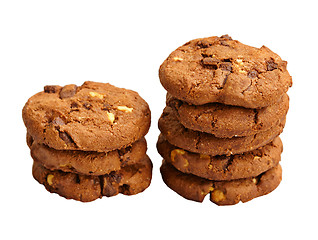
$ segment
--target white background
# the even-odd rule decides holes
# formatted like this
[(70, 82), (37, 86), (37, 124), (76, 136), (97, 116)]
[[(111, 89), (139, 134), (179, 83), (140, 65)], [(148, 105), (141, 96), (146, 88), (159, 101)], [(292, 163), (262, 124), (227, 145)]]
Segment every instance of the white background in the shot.
[[(1, 224), (0, 239), (30, 238), (35, 239), (92, 239), (96, 238), (113, 239), (182, 239), (269, 239), (288, 238), (317, 239), (317, 173), (318, 169), (317, 146), (317, 91), (318, 87), (317, 70), (317, 8), (314, 1), (193, 1), (66, 1), (19, 1), (9, 0), (0, 2), (0, 47), (1, 115), (0, 119), (1, 133), (0, 214)], [(157, 122), (165, 103), (165, 92), (158, 79), (158, 68), (171, 51), (191, 39), (226, 34), (244, 43), (257, 47), (265, 45), (288, 61), (288, 69), (293, 78), (294, 85), (290, 90), (290, 108), (285, 129), (281, 136), (284, 144), (284, 152), (282, 156), (283, 182), (273, 193), (246, 203), (225, 207), (218, 207), (207, 199), (201, 204), (183, 199), (164, 185), (159, 172), (161, 161), (155, 147), (158, 134)], [(137, 91), (149, 104), (152, 111), (152, 125), (148, 136), (148, 153), (154, 164), (152, 184), (144, 193), (129, 197), (120, 195), (112, 198), (103, 198), (90, 203), (83, 203), (63, 198), (48, 192), (32, 178), (31, 171), (32, 161), (25, 140), (26, 131), (21, 116), (22, 107), (29, 97), (42, 90), (44, 85), (51, 84), (63, 85), (73, 83), (80, 85), (86, 80), (105, 82)]]

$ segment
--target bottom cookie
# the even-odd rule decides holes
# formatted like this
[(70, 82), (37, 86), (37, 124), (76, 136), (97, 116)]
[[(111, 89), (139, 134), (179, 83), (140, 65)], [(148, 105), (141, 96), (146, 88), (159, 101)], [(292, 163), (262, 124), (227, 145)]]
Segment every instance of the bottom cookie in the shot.
[(193, 201), (202, 202), (206, 195), (210, 193), (210, 200), (218, 205), (233, 205), (239, 203), (240, 201), (245, 202), (252, 200), (252, 199), (269, 193), (277, 187), (281, 181), (282, 177), (282, 170), (279, 164), (267, 171), (255, 177), (236, 180), (228, 181), (212, 181), (189, 174), (183, 173), (177, 170), (171, 165), (164, 160), (160, 169), (163, 180), (167, 186), (180, 195), (185, 198)]
[(146, 154), (145, 157), (137, 164), (125, 166), (120, 171), (114, 171), (108, 174), (100, 176), (91, 176), (72, 173), (68, 173), (58, 170), (49, 170), (39, 163), (34, 161), (32, 172), (33, 176), (39, 183), (43, 184), (48, 191), (52, 193), (56, 193), (67, 199), (72, 199), (84, 202), (87, 202), (95, 200), (104, 196), (110, 197), (121, 193), (125, 195), (133, 195), (144, 191), (150, 184), (152, 176), (152, 162)]

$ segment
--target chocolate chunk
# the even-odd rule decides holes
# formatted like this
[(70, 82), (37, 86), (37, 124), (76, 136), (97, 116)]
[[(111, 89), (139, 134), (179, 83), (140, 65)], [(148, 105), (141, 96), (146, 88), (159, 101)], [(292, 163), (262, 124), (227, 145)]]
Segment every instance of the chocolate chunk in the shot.
[(102, 110), (106, 110), (107, 111), (111, 110), (111, 105), (107, 103), (103, 103)]
[(123, 184), (123, 185), (118, 188), (120, 188), (120, 192), (127, 195), (130, 195), (130, 186), (127, 184)]
[(71, 85), (67, 85), (62, 88), (60, 92), (60, 97), (61, 99), (73, 97), (76, 93), (77, 87), (75, 84), (69, 84)]
[(220, 63), (219, 68), (220, 66), (220, 69), (228, 71), (232, 71), (232, 63), (230, 62), (222, 62), (224, 63)]
[(278, 65), (275, 63), (273, 59), (270, 59), (272, 60), (266, 61), (267, 69), (269, 71), (271, 71), (277, 69)]
[(227, 33), (226, 35), (222, 35), (220, 38), (226, 39), (229, 40), (233, 40)]
[(87, 108), (85, 109), (90, 110), (92, 108), (92, 104), (88, 102), (84, 102), (86, 103), (83, 103), (84, 108)]
[(67, 145), (71, 145), (75, 144), (72, 138), (65, 132), (59, 132), (59, 136)]
[(118, 151), (119, 156), (122, 156), (126, 154), (126, 153), (131, 151), (132, 146), (128, 146), (128, 147), (120, 149)]
[(57, 117), (51, 122), (55, 125), (65, 125), (65, 122), (59, 117)]
[(227, 42), (227, 41), (222, 40), (221, 39), (220, 44), (224, 46), (230, 47), (230, 46)]
[(119, 183), (121, 181), (122, 177), (121, 175), (116, 173), (117, 172), (112, 171), (109, 175), (109, 179), (112, 183), (113, 182)]
[(78, 108), (79, 106), (77, 102), (72, 102), (71, 104), (71, 108)]
[(219, 60), (211, 57), (205, 57), (207, 58), (203, 58), (202, 62), (205, 67), (210, 68), (215, 70), (219, 67), (217, 65), (219, 62)]
[(253, 70), (254, 71), (249, 71), (247, 75), (249, 78), (256, 78), (258, 76), (258, 72)]
[(56, 93), (61, 87), (57, 85), (47, 85), (45, 86), (44, 87), (44, 92), (47, 93)]
[(207, 48), (211, 45), (210, 44), (209, 42), (205, 40), (202, 40), (198, 42), (197, 45), (198, 47), (203, 48)]

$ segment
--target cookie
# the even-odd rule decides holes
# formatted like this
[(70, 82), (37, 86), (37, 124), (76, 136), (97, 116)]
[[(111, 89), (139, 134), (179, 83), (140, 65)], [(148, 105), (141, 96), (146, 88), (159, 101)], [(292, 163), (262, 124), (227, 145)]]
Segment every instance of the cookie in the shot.
[(201, 178), (194, 175), (182, 173), (164, 161), (160, 169), (163, 180), (167, 186), (180, 195), (185, 198), (193, 201), (202, 202), (206, 195), (210, 193), (210, 200), (218, 205), (233, 205), (239, 203), (240, 201), (245, 202), (249, 201), (257, 197), (268, 194), (276, 188), (277, 188), (282, 178), (282, 170), (280, 164), (261, 174), (255, 177), (229, 181), (213, 181)]
[(72, 199), (84, 202), (87, 202), (95, 200), (104, 196), (108, 197), (117, 195), (119, 193), (126, 195), (131, 195), (139, 193), (145, 190), (150, 185), (152, 174), (152, 163), (146, 155), (140, 163), (123, 167), (120, 171), (114, 171), (108, 174), (100, 176), (90, 176), (72, 173), (68, 173), (58, 170), (49, 170), (39, 163), (34, 161), (32, 172), (34, 177), (39, 183), (44, 185), (47, 190), (52, 193), (56, 193), (68, 199)]
[(175, 97), (179, 99), (195, 105), (200, 105), (215, 102), (223, 103), (229, 105), (242, 106), (248, 108), (262, 108), (273, 104), (278, 101), (283, 94), (292, 86), (292, 79), (286, 68), (287, 62), (282, 60), (279, 56), (266, 47), (257, 48), (245, 45), (227, 35), (219, 37), (212, 37), (195, 39), (188, 42), (171, 53), (159, 68), (159, 78), (164, 88)]
[(281, 153), (283, 149), (282, 143), (279, 137), (275, 138), (272, 142), (264, 146), (253, 151), (235, 155), (225, 156), (227, 155), (212, 156), (189, 152), (171, 145), (162, 135), (160, 135), (157, 144), (157, 148), (160, 155), (164, 158), (166, 162), (174, 166), (178, 170), (184, 173), (189, 173), (206, 179), (215, 180), (229, 180), (253, 177), (262, 173), (277, 165), (281, 158)]
[(202, 105), (192, 105), (177, 99), (168, 94), (167, 97), (167, 105), (171, 107), (175, 110), (177, 118), (181, 123), (185, 127), (196, 131), (200, 131), (210, 133), (220, 138), (228, 138), (240, 136), (246, 136), (255, 134), (259, 132), (268, 130), (278, 121), (286, 116), (289, 106), (289, 99), (287, 94), (284, 94), (278, 102), (270, 106), (258, 109), (253, 109), (226, 105), (218, 103), (213, 103)]
[(92, 82), (86, 82), (81, 86), (71, 85), (67, 85), (63, 87), (57, 86), (45, 86), (44, 91), (34, 95), (28, 100), (23, 109), (23, 119), (29, 133), (37, 143), (41, 143), (58, 150), (76, 150), (106, 152), (118, 149), (123, 148), (140, 139), (147, 133), (150, 125), (150, 111), (148, 105), (136, 92), (122, 88), (118, 88), (109, 84)]
[(166, 107), (160, 117), (158, 126), (162, 134), (168, 142), (177, 147), (191, 152), (209, 155), (213, 156), (218, 155), (230, 155), (237, 154), (253, 150), (265, 145), (270, 142), (283, 131), (285, 123), (285, 118), (280, 121), (270, 129), (250, 136), (226, 138), (218, 138), (211, 134), (191, 130), (184, 127), (178, 120), (174, 112), (170, 107)]
[(113, 171), (117, 171), (126, 166), (127, 165), (132, 165), (138, 163), (144, 156), (146, 154), (147, 146), (146, 140), (142, 138), (131, 145), (125, 148), (104, 153), (100, 152), (79, 151), (73, 150), (56, 150), (45, 145), (33, 141), (30, 146), (32, 158), (49, 170), (61, 170), (65, 172), (70, 172), (88, 175), (95, 175), (95, 176), (107, 174)]

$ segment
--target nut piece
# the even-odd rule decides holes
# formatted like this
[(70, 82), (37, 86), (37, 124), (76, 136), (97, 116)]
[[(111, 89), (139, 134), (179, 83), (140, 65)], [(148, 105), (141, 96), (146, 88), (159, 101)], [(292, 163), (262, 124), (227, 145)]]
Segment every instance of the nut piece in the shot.
[(183, 61), (183, 58), (178, 57), (174, 57), (173, 60), (175, 61), (179, 61), (179, 62)]
[(247, 73), (245, 70), (241, 69), (240, 68), (239, 73)]
[(47, 182), (50, 186), (54, 183), (53, 182), (54, 175), (50, 174), (48, 175), (47, 176)]
[(133, 108), (130, 108), (126, 106), (117, 106), (117, 109), (121, 111), (128, 112), (132, 112), (133, 110)]
[(89, 95), (92, 97), (96, 97), (100, 99), (103, 99), (104, 97), (105, 96), (101, 94), (96, 92), (89, 92)]
[(257, 157), (256, 155), (253, 159), (253, 161), (257, 161), (258, 160), (262, 158), (258, 156)]
[(217, 189), (211, 192), (211, 199), (215, 202), (220, 202), (225, 200), (226, 198), (226, 197), (222, 191)]
[(236, 59), (236, 63), (241, 66), (245, 65), (244, 64), (242, 59)]
[(113, 123), (115, 119), (115, 115), (112, 113), (107, 111), (106, 114), (110, 122)]
[(205, 195), (208, 194), (208, 193), (213, 191), (214, 189), (214, 187), (212, 186), (210, 186), (207, 192), (203, 191), (202, 189), (201, 194), (201, 195)]
[(62, 168), (73, 168), (71, 164), (60, 164), (59, 167)]
[(189, 165), (189, 161), (188, 163), (187, 159), (184, 159), (184, 167), (188, 167)]
[(185, 151), (181, 149), (173, 149), (175, 150), (171, 151), (171, 161), (174, 162), (175, 156), (178, 154), (182, 155), (185, 154)]

